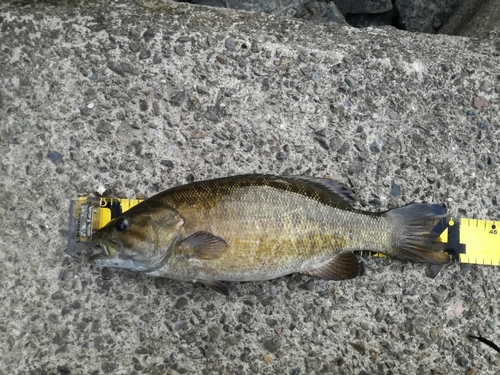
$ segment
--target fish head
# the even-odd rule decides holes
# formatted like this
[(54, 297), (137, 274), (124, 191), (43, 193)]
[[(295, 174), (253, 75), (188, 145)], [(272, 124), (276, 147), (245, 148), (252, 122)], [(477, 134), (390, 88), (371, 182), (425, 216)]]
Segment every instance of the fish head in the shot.
[(135, 271), (148, 272), (156, 270), (164, 264), (175, 244), (184, 223), (180, 214), (170, 206), (162, 204), (152, 204), (148, 201), (144, 201), (111, 221), (104, 227), (94, 233), (93, 238), (103, 250), (102, 253), (91, 256), (89, 261), (96, 266), (124, 269)]

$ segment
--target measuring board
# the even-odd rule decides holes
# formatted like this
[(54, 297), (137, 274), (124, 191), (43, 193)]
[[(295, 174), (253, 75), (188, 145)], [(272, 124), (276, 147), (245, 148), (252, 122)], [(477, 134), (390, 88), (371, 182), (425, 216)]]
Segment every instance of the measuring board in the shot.
[[(433, 230), (443, 243), (447, 244), (445, 248), (454, 262), (500, 266), (500, 222), (495, 221), (448, 217), (440, 220), (435, 226)], [(81, 246), (92, 240), (92, 233), (103, 227), (110, 221), (142, 201), (138, 199), (110, 198), (97, 198), (82, 197), (71, 201), (69, 213), (69, 226), (67, 254), (71, 254)], [(386, 257), (382, 254), (366, 251), (360, 253), (382, 257)]]

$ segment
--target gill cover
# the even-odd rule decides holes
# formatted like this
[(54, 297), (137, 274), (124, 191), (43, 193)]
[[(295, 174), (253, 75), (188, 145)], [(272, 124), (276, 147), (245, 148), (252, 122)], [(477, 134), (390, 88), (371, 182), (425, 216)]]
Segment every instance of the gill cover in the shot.
[(145, 272), (152, 271), (162, 266), (176, 241), (184, 221), (178, 212), (170, 206), (163, 204), (157, 204), (153, 206), (150, 202), (144, 201), (110, 222), (104, 227), (94, 233), (94, 238), (103, 249), (104, 253), (94, 255), (90, 258), (90, 262), (98, 266), (124, 269)]

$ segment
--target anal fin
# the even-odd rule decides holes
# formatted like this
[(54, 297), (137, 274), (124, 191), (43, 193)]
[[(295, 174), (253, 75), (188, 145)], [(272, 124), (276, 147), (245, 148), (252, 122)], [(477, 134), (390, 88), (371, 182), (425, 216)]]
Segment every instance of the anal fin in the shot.
[(347, 253), (339, 254), (326, 265), (319, 268), (308, 271), (303, 273), (306, 275), (328, 280), (337, 280), (335, 281), (350, 279), (354, 278), (364, 273), (364, 268), (362, 263), (360, 263), (358, 257), (353, 253), (349, 252)]
[(229, 287), (228, 283), (216, 280), (197, 280), (195, 281), (206, 286), (224, 295), (228, 296), (229, 294)]

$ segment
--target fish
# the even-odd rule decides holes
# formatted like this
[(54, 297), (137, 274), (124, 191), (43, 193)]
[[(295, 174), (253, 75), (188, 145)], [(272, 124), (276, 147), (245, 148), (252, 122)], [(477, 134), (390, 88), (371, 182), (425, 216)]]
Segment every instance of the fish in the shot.
[(355, 278), (363, 273), (363, 263), (354, 252), (361, 251), (374, 251), (399, 260), (437, 264), (449, 264), (450, 258), (438, 233), (431, 230), (448, 213), (445, 204), (415, 203), (382, 212), (362, 211), (354, 207), (356, 201), (353, 190), (345, 184), (331, 179), (300, 176), (259, 175), (251, 174), (200, 181), (174, 187), (159, 193), (131, 208), (94, 233), (93, 238), (104, 251), (90, 257), (89, 262), (95, 266), (123, 269), (176, 280), (199, 282), (227, 296), (230, 282), (264, 281), (296, 273), (328, 280), (343, 280)]

